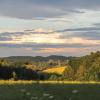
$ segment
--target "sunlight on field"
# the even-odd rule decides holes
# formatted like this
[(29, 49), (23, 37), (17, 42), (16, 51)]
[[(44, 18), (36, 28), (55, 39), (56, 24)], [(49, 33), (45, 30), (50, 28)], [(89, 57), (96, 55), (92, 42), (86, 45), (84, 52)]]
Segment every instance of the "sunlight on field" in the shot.
[(66, 67), (53, 67), (55, 68), (50, 68), (46, 70), (42, 71), (45, 73), (51, 73), (62, 74), (64, 71)]
[(100, 84), (100, 82), (92, 81), (47, 81), (49, 80), (41, 81), (24, 81), (20, 80), (16, 81), (10, 80), (0, 80), (0, 85), (8, 84), (12, 85), (10, 84), (34, 84), (32, 83), (41, 84)]

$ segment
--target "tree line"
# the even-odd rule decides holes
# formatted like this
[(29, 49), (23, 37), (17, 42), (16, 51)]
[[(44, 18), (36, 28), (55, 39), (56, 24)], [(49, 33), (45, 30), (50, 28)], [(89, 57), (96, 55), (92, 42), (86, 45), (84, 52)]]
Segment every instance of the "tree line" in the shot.
[[(92, 52), (88, 55), (80, 57), (71, 57), (57, 56), (41, 57), (42, 56), (34, 57), (14, 57), (0, 58), (0, 79), (9, 80), (7, 79), (22, 80), (59, 80), (76, 81), (100, 81), (100, 51), (96, 51), (98, 52)], [(62, 74), (60, 75), (56, 73), (51, 73), (53, 74), (47, 73), (43, 73), (42, 71), (46, 69), (55, 67), (59, 67), (61, 66), (66, 66), (66, 68)]]

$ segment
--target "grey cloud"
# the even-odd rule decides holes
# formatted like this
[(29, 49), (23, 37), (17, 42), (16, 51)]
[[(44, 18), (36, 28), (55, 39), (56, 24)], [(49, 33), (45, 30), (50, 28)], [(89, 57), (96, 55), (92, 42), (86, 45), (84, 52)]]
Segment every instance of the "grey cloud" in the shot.
[(14, 33), (7, 32), (3, 32), (5, 33), (0, 33), (0, 41), (11, 41), (13, 36), (17, 37), (18, 36), (24, 35), (26, 33), (22, 32), (12, 32)]
[[(98, 27), (82, 27), (84, 28), (79, 28), (69, 29), (59, 30), (51, 32), (47, 31), (49, 32), (35, 32), (33, 28), (33, 30), (26, 30), (23, 32), (17, 32), (9, 33), (11, 32), (0, 33), (0, 41), (11, 41), (12, 39), (12, 37), (18, 37), (19, 36), (20, 37), (24, 35), (39, 34), (52, 34), (52, 35), (56, 33), (57, 32), (61, 34), (59, 38), (62, 39), (66, 39), (71, 38), (78, 37), (90, 40), (100, 40), (100, 28)], [(32, 43), (27, 44), (29, 45)]]
[(68, 47), (73, 48), (78, 48), (87, 47), (100, 46), (100, 45), (88, 45), (76, 43), (77, 44), (66, 44), (68, 43), (64, 44), (42, 44), (32, 43), (28, 43), (16, 44), (2, 43), (0, 43), (0, 47), (4, 47), (13, 48), (33, 48), (35, 50), (42, 48), (68, 48), (66, 47), (70, 48)]
[(5, 36), (13, 36), (11, 35), (15, 36), (18, 36), (26, 34), (23, 32), (2, 32), (4, 33), (0, 33), (0, 37)]
[(99, 6), (100, 4), (100, 0), (0, 0), (0, 15), (12, 17), (18, 18), (29, 19), (40, 17), (53, 17), (65, 15), (69, 13), (85, 13), (83, 12), (76, 10), (77, 9), (96, 9), (100, 8)]
[[(95, 48), (95, 47), (98, 47), (99, 48), (100, 45), (82, 45), (82, 44), (36, 44), (36, 43), (31, 43), (31, 44), (24, 43), (24, 44), (0, 44), (0, 47), (5, 48), (2, 50), (2, 49), (0, 49), (0, 56), (12, 56), (13, 54), (15, 56), (21, 55), (22, 56), (23, 55), (23, 56), (26, 56), (27, 55), (27, 56), (34, 56), (35, 55), (35, 56), (38, 56), (39, 55), (39, 56), (42, 55), (42, 56), (47, 56), (47, 55), (50, 55), (54, 53), (45, 53), (45, 52), (42, 52), (42, 53), (40, 51), (46, 48), (58, 48), (59, 49), (59, 48), (79, 48), (79, 49), (82, 49), (83, 48), (83, 52), (75, 53), (74, 52), (73, 53), (72, 52), (71, 53), (67, 51), (64, 51), (64, 52), (57, 52), (55, 54), (57, 54), (57, 55), (64, 55), (65, 56), (66, 55), (66, 56), (80, 56), (80, 55), (85, 55), (87, 52), (90, 52), (90, 51), (85, 52), (86, 50), (84, 50), (84, 48)], [(31, 48), (32, 50), (30, 51), (25, 50), (26, 48)], [(85, 53), (83, 54), (84, 51)], [(39, 51), (37, 52), (37, 51)], [(92, 50), (91, 50), (92, 51)]]
[[(79, 37), (87, 39), (96, 40), (100, 40), (100, 27), (85, 27), (81, 28), (77, 28), (69, 29), (59, 30), (56, 32), (61, 32), (64, 34), (59, 38), (66, 38)], [(67, 33), (67, 32), (72, 32), (68, 34)]]
[(37, 32), (33, 31), (36, 29), (31, 29), (33, 30), (26, 30), (23, 32), (6, 32), (0, 33), (0, 41), (9, 41), (7, 40), (11, 41), (12, 39), (12, 37), (16, 37), (20, 36), (18, 37), (25, 35), (38, 34), (55, 34), (52, 32)]
[(82, 28), (73, 28), (61, 30), (56, 31), (58, 32), (62, 32), (73, 31), (100, 31), (100, 27), (84, 27)]
[[(95, 27), (83, 27), (83, 28), (67, 29), (55, 31), (54, 32), (60, 32), (61, 34), (62, 35), (58, 38), (62, 38), (60, 39), (64, 38), (66, 39), (75, 37), (79, 37), (87, 39), (96, 40), (100, 40), (100, 29)], [(87, 47), (100, 46), (100, 45), (87, 45), (83, 44), (85, 45), (79, 43), (77, 44), (78, 43), (66, 44), (68, 43), (64, 44), (59, 44), (61, 43), (55, 44), (48, 44), (50, 43), (46, 44), (33, 43), (32, 41), (32, 43), (26, 42), (27, 43), (18, 44), (2, 43), (0, 43), (0, 47), (16, 48), (32, 48), (34, 50), (40, 50), (42, 48), (59, 48), (57, 49), (62, 48), (66, 48), (64, 47), (69, 48), (80, 48)], [(28, 35), (33, 34), (53, 34), (53, 32), (49, 33), (48, 31), (48, 33), (46, 32), (39, 33), (35, 32), (30, 32), (33, 31), (34, 31), (34, 29), (32, 30), (26, 30), (23, 32), (17, 32), (9, 33), (11, 32), (0, 33), (0, 41), (11, 41), (13, 36), (17, 37), (18, 36)], [(67, 32), (70, 32), (68, 35)]]
[(93, 26), (98, 27), (100, 27), (100, 23), (94, 23)]
[(91, 32), (88, 31), (86, 32), (82, 32), (76, 33), (77, 38), (78, 36), (84, 38), (94, 40), (100, 40), (100, 31), (89, 31)]
[(0, 41), (8, 41), (12, 39), (13, 38), (7, 37), (0, 37)]

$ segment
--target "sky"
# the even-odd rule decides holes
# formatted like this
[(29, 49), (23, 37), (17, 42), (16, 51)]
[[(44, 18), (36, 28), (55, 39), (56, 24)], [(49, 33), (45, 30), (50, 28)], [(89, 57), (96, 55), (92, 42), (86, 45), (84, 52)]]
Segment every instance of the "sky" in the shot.
[(46, 56), (53, 55), (74, 56), (82, 56), (90, 53), (91, 52), (99, 51), (100, 49), (100, 0), (0, 0), (0, 57), (15, 56)]

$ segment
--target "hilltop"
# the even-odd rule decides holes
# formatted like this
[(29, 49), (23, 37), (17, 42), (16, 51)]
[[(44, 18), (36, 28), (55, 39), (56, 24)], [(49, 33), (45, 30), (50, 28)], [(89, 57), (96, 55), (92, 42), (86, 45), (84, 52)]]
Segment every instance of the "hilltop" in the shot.
[(16, 61), (14, 60), (19, 61), (35, 61), (40, 62), (38, 61), (42, 62), (42, 61), (55, 60), (53, 61), (59, 60), (63, 61), (64, 60), (76, 58), (76, 57), (69, 56), (71, 57), (69, 57), (56, 55), (51, 55), (46, 57), (40, 56), (34, 56), (36, 57), (28, 56), (16, 56), (4, 57), (2, 58), (1, 56), (1, 59), (7, 59), (5, 60)]

